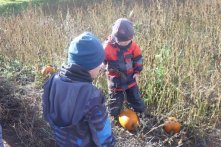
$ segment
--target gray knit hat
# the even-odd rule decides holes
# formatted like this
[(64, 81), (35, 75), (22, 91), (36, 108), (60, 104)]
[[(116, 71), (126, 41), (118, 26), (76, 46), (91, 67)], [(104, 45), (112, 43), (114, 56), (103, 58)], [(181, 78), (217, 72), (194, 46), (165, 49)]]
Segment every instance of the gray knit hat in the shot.
[(133, 38), (134, 34), (134, 30), (132, 22), (125, 18), (121, 18), (117, 20), (116, 20), (112, 27), (112, 33), (111, 35), (114, 40), (118, 42), (119, 41), (127, 41)]

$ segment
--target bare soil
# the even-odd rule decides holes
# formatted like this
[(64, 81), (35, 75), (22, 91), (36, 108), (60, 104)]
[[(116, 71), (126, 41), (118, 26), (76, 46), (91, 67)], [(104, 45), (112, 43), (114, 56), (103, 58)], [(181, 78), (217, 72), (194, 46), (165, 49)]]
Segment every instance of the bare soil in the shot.
[[(41, 99), (42, 89), (38, 87), (38, 88), (31, 82), (23, 83), (22, 86), (16, 83), (6, 81), (4, 78), (0, 77), (0, 122), (3, 128), (3, 138), (5, 147), (55, 147), (57, 146), (51, 135), (50, 129), (41, 116)], [(136, 131), (130, 132), (121, 127), (120, 124), (116, 123), (113, 126), (113, 131), (115, 135), (117, 140), (116, 147), (160, 147), (158, 146), (172, 147), (221, 147), (221, 129), (219, 128), (214, 129), (207, 133), (208, 135), (204, 137), (200, 137), (201, 135), (186, 129), (185, 125), (183, 125), (181, 132), (177, 134), (167, 134), (162, 128), (163, 119), (158, 118), (160, 117), (153, 116), (147, 112), (144, 116), (140, 117), (140, 124)]]

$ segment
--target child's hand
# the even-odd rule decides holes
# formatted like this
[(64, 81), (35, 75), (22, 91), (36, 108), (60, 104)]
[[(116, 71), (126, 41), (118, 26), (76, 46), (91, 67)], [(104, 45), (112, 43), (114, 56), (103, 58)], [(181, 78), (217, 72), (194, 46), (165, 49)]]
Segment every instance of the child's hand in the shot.
[(139, 77), (139, 73), (135, 73), (133, 76), (134, 79), (135, 77), (135, 79)]
[(101, 66), (100, 72), (105, 72), (107, 69), (107, 65), (103, 64)]
[(107, 65), (106, 65), (103, 63), (102, 62), (101, 68), (105, 70), (107, 67)]

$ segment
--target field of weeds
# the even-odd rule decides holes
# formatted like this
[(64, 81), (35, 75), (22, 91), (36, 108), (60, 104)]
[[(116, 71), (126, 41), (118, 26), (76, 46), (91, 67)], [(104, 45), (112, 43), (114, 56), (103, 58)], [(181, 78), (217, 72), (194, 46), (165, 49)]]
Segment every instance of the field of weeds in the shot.
[[(124, 0), (120, 1), (114, 0), (76, 0), (47, 4), (37, 7), (31, 7), (19, 13), (13, 14), (9, 16), (0, 16), (0, 73), (2, 78), (0, 90), (1, 123), (3, 127), (3, 134), (10, 134), (4, 138), (13, 146), (54, 146), (54, 142), (49, 128), (42, 118), (41, 96), (44, 79), (40, 74), (41, 68), (47, 64), (51, 64), (55, 66), (59, 69), (60, 65), (66, 62), (67, 56), (67, 49), (71, 40), (76, 36), (84, 31), (91, 31), (103, 41), (111, 32), (112, 23), (117, 19), (121, 17), (127, 17), (133, 21), (136, 33), (135, 39), (142, 49), (144, 60), (144, 69), (139, 80), (139, 84), (143, 98), (147, 106), (149, 117), (144, 118), (139, 129), (136, 133), (130, 133), (117, 126), (113, 128), (118, 140), (117, 146), (194, 146), (205, 147), (209, 145), (214, 146), (220, 146), (221, 126), (220, 122), (221, 114), (220, 108), (221, 96), (221, 26), (221, 1), (213, 0), (157, 0), (139, 0), (135, 1), (131, 0)], [(179, 119), (182, 124), (182, 130), (179, 134), (171, 135), (165, 133), (160, 126), (167, 116), (174, 116)], [(94, 83), (105, 92), (107, 92), (107, 88), (104, 76), (100, 76)], [(12, 133), (14, 138), (9, 137)]]

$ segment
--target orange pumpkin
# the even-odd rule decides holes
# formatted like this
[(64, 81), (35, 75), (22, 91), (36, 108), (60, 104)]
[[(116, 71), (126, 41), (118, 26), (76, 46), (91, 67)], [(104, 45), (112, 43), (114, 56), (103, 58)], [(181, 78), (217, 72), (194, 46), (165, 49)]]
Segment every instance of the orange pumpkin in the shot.
[(121, 126), (130, 131), (132, 131), (138, 126), (139, 122), (137, 114), (132, 110), (130, 109), (126, 109), (122, 111), (121, 112), (119, 116), (119, 122), (121, 125)]
[(181, 129), (181, 125), (175, 117), (168, 117), (164, 123), (163, 128), (167, 133), (179, 133)]
[(45, 76), (46, 76), (55, 72), (55, 70), (53, 66), (51, 65), (47, 65), (43, 67), (41, 71), (42, 75)]

